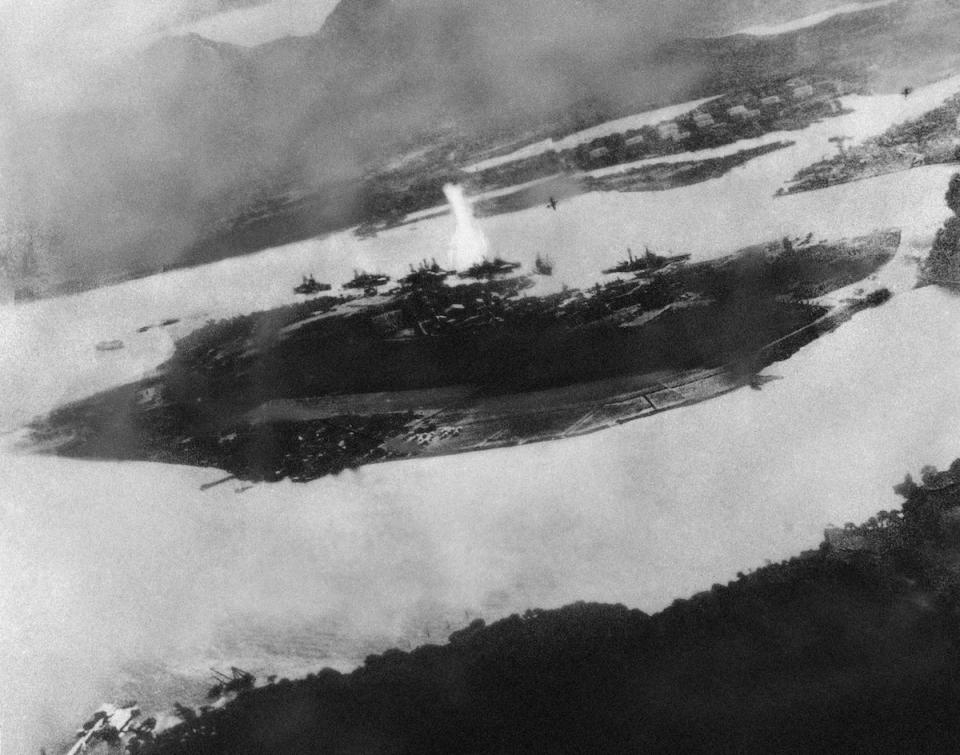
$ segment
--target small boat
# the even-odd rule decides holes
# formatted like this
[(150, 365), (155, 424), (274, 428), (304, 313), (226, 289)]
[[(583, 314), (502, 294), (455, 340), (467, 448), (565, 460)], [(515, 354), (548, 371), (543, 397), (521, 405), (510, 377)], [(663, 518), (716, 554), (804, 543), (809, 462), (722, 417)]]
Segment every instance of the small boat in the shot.
[(552, 259), (548, 256), (542, 256), (538, 254), (535, 261), (534, 270), (538, 275), (551, 276), (553, 272), (554, 266)]
[(645, 249), (644, 256), (634, 256), (630, 248), (627, 248), (627, 258), (613, 267), (601, 271), (605, 274), (630, 273), (651, 273), (673, 263), (686, 261), (691, 255), (685, 254), (669, 256), (662, 256)]
[(520, 267), (520, 263), (506, 261), (496, 256), (492, 261), (485, 258), (480, 262), (476, 263), (463, 272), (459, 274), (460, 278), (488, 279), (507, 274)]
[(372, 274), (361, 271), (354, 270), (354, 278), (343, 284), (343, 288), (350, 289), (359, 289), (364, 290), (365, 294), (369, 290), (373, 290), (375, 295), (377, 287), (384, 285), (390, 281), (390, 276), (377, 273)]
[(324, 291), (328, 291), (332, 288), (331, 284), (324, 283), (316, 281), (312, 274), (308, 277), (304, 276), (301, 284), (294, 288), (294, 292), (299, 294), (308, 295)]
[(412, 288), (423, 288), (440, 285), (448, 276), (452, 275), (454, 271), (442, 269), (434, 258), (430, 264), (424, 259), (416, 269), (411, 263), (409, 274), (398, 280), (403, 285)]

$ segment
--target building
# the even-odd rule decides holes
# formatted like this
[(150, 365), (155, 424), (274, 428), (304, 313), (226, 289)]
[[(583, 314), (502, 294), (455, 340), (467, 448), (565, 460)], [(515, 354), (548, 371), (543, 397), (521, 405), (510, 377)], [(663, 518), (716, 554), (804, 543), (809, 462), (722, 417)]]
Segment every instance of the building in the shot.
[(789, 79), (785, 84), (786, 87), (791, 89), (799, 87), (807, 86), (808, 82), (802, 78), (797, 77)]
[(835, 79), (832, 79), (822, 82), (823, 86), (837, 96), (843, 95), (847, 93), (847, 87), (841, 80)]
[(798, 87), (794, 87), (791, 92), (791, 96), (795, 99), (805, 99), (811, 97), (814, 92), (813, 87), (807, 84)]
[(669, 122), (665, 122), (657, 125), (656, 128), (658, 135), (661, 139), (675, 139), (679, 129), (678, 125), (675, 122), (671, 121)]
[(626, 139), (625, 144), (629, 147), (642, 145), (645, 141), (645, 137), (641, 134)]
[(681, 141), (689, 138), (691, 134), (687, 131), (681, 130), (675, 122), (669, 122), (657, 125), (657, 130), (658, 134), (661, 139), (676, 141)]
[(609, 149), (605, 147), (599, 147), (589, 151), (589, 157), (592, 159), (597, 159), (605, 157), (609, 155)]
[(760, 105), (763, 107), (770, 107), (779, 106), (782, 102), (781, 98), (776, 95), (772, 95), (764, 97), (760, 100)]
[(702, 129), (710, 128), (715, 125), (715, 119), (708, 113), (698, 113), (694, 115), (693, 121), (697, 128)]
[(727, 113), (731, 118), (746, 119), (758, 118), (760, 114), (759, 110), (750, 109), (743, 105), (738, 105), (728, 109)]

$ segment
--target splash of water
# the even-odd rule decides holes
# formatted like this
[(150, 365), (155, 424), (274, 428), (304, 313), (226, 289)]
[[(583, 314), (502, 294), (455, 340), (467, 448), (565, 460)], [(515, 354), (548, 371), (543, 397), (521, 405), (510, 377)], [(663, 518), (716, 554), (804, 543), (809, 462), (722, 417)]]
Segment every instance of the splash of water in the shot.
[(448, 261), (450, 269), (462, 269), (482, 260), (488, 253), (488, 241), (474, 218), (472, 208), (466, 198), (462, 187), (454, 184), (445, 184), (443, 189), (456, 223), (454, 233), (450, 244)]

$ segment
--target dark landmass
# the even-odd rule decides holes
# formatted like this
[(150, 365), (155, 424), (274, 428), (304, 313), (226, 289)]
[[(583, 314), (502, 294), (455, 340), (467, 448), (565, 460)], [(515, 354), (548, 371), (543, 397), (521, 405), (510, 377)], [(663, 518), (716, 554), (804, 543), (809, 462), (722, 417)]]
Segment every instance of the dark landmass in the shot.
[(593, 176), (586, 178), (585, 184), (589, 191), (617, 191), (621, 192), (642, 191), (657, 191), (681, 187), (721, 177), (731, 170), (744, 164), (757, 157), (769, 154), (791, 146), (795, 142), (780, 141), (770, 144), (743, 150), (719, 157), (678, 162), (657, 163), (597, 177)]
[[(481, 217), (513, 212), (542, 206), (552, 198), (563, 200), (592, 191), (663, 191), (721, 177), (734, 168), (745, 164), (754, 158), (792, 146), (793, 142), (781, 141), (719, 157), (675, 162), (660, 162), (633, 168), (626, 168), (621, 172), (600, 176), (580, 175), (569, 173), (544, 180), (511, 193), (477, 201), (472, 205), (475, 215)], [(392, 222), (382, 227), (401, 224)]]
[(215, 755), (331, 753), (682, 752), (953, 752), (960, 740), (960, 720), (955, 713), (960, 694), (960, 459), (945, 472), (924, 468), (920, 486), (908, 478), (895, 489), (906, 499), (900, 511), (883, 511), (862, 525), (828, 529), (819, 549), (757, 570), (675, 604), (653, 616), (623, 606), (579, 603), (556, 610), (532, 610), (486, 625), (481, 619), (450, 636), (446, 644), (369, 656), (361, 667), (346, 675), (328, 668), (295, 682), (284, 680), (241, 692), (222, 708), (196, 712), (179, 706), (183, 723), (156, 736), (147, 732), (131, 751), (150, 755)]
[(960, 288), (960, 173), (952, 175), (945, 198), (947, 206), (954, 213), (937, 232), (931, 251), (921, 265), (920, 282), (942, 285), (954, 289)]
[(154, 376), (63, 407), (33, 425), (33, 441), (62, 455), (86, 458), (139, 459), (215, 467), (246, 480), (308, 480), (362, 464), (432, 454), (445, 454), (583, 434), (749, 385), (758, 370), (840, 324), (860, 307), (878, 304), (883, 299), (865, 298), (830, 311), (810, 299), (867, 277), (891, 258), (899, 245), (900, 231), (888, 231), (830, 244), (797, 239), (755, 246), (721, 260), (692, 264), (669, 262), (585, 291), (568, 289), (546, 296), (523, 295), (532, 282), (526, 276), (502, 277), (448, 286), (445, 275), (411, 275), (392, 293), (358, 300), (323, 296), (296, 305), (213, 323), (179, 340), (174, 356)]
[(956, 163), (960, 158), (960, 138), (958, 126), (960, 115), (960, 95), (954, 95), (941, 105), (920, 117), (893, 126), (880, 135), (869, 139), (854, 147), (845, 147), (845, 139), (841, 134), (833, 138), (838, 150), (838, 154), (801, 169), (778, 194), (789, 194), (819, 189), (835, 185), (933, 164)]

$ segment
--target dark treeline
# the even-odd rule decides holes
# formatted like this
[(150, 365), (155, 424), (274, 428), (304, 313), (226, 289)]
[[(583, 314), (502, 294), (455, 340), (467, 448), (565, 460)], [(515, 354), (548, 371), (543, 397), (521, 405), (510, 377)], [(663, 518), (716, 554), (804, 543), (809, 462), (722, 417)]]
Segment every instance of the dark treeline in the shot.
[(957, 285), (960, 284), (960, 173), (952, 175), (945, 198), (946, 204), (953, 213), (952, 217), (948, 218), (937, 232), (932, 249), (923, 264), (923, 277), (930, 281)]
[(894, 125), (881, 134), (853, 147), (845, 147), (846, 137), (831, 137), (838, 148), (837, 154), (808, 165), (796, 173), (787, 186), (778, 190), (779, 195), (815, 190), (833, 185), (926, 165), (956, 162), (960, 157), (960, 149), (955, 142), (956, 123), (960, 106), (960, 97), (954, 95), (943, 105), (928, 112), (918, 118)]
[(284, 681), (241, 693), (223, 709), (207, 711), (145, 743), (142, 751), (156, 755), (273, 753), (754, 752), (952, 752), (960, 741), (958, 654), (960, 603), (960, 575), (955, 566), (960, 549), (960, 460), (947, 473), (925, 468), (921, 485), (908, 479), (896, 489), (907, 498), (902, 512), (883, 512), (862, 526), (830, 531), (820, 549), (783, 563), (767, 566), (650, 616), (620, 605), (576, 604), (552, 611), (533, 610), (485, 626), (481, 620), (451, 635), (447, 644), (368, 657), (364, 665), (348, 675), (327, 669), (296, 682)]

